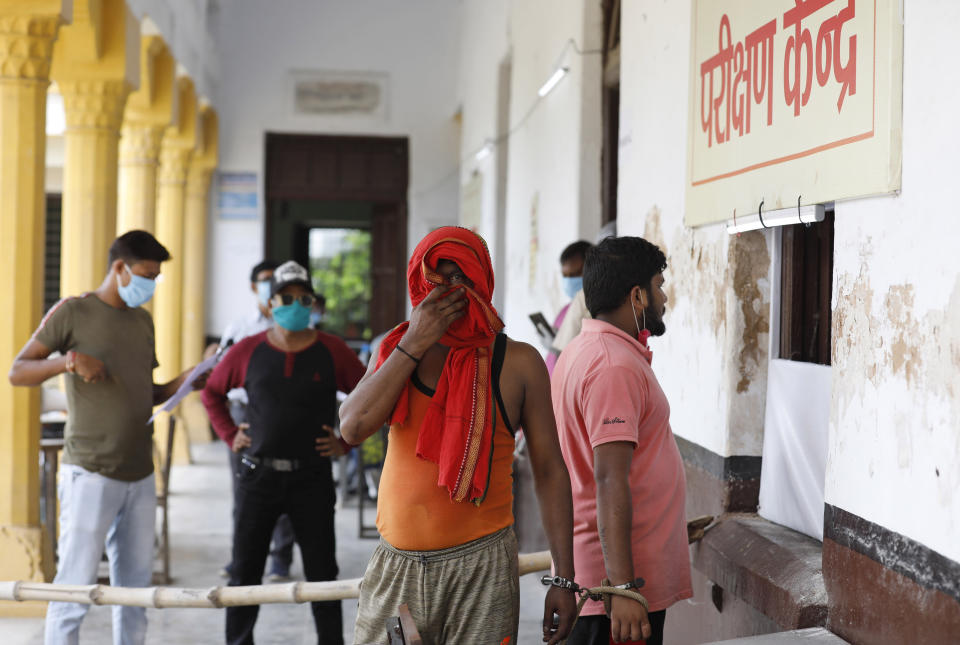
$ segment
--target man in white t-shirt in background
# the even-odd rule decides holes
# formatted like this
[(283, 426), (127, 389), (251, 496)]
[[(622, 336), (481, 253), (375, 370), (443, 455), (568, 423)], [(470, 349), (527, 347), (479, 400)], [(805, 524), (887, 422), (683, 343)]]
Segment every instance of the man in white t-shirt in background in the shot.
[(250, 289), (257, 298), (257, 311), (249, 313), (230, 322), (227, 326), (222, 335), (218, 349), (223, 350), (247, 337), (266, 330), (272, 326), (272, 321), (269, 305), (270, 282), (275, 270), (280, 264), (272, 260), (264, 260), (252, 268), (250, 276)]

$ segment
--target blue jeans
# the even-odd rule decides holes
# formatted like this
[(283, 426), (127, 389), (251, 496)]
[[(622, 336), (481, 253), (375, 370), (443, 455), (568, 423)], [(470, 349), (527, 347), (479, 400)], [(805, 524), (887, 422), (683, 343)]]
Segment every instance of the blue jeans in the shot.
[[(113, 586), (145, 587), (151, 584), (153, 558), (156, 494), (153, 474), (134, 482), (114, 480), (71, 464), (62, 464), (60, 474), (59, 492), (60, 508), (60, 529), (58, 570), (54, 582), (58, 584), (87, 585), (96, 583), (98, 566), (105, 546), (110, 565), (110, 581)], [(45, 625), (45, 645), (74, 645), (78, 643), (80, 626), (89, 608), (87, 604), (52, 602), (48, 606)], [(113, 645), (139, 645), (145, 642), (147, 620), (145, 608), (113, 606)]]

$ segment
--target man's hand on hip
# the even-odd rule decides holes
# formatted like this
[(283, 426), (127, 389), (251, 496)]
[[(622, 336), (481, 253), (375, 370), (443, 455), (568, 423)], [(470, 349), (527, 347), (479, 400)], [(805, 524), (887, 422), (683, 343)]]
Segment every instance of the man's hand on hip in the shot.
[(243, 423), (238, 426), (238, 430), (232, 441), (231, 449), (234, 453), (238, 453), (252, 444), (252, 440), (248, 434), (244, 431), (249, 428), (249, 424)]
[(611, 599), (611, 635), (614, 642), (635, 641), (649, 638), (652, 634), (647, 611), (638, 601), (623, 596), (613, 595)]
[[(572, 629), (576, 614), (576, 594), (571, 590), (552, 586), (548, 589), (545, 600), (543, 623), (543, 641), (550, 645), (554, 645), (566, 639)], [(559, 622), (554, 632), (553, 619), (554, 614), (558, 614)]]
[(321, 456), (334, 457), (339, 457), (347, 453), (339, 440), (335, 435), (332, 427), (328, 425), (324, 424), (322, 428), (326, 435), (315, 439), (315, 449)]

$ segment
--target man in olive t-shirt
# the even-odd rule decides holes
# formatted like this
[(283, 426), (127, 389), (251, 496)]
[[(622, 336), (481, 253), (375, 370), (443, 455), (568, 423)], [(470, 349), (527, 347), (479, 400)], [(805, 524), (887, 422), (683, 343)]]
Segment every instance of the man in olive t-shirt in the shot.
[(89, 383), (80, 378), (66, 378), (65, 383), (69, 414), (66, 426), (63, 462), (117, 480), (129, 482), (143, 479), (153, 472), (152, 449), (152, 427), (146, 426), (154, 405), (152, 371), (157, 365), (154, 349), (154, 329), (152, 317), (143, 307), (119, 309), (104, 302), (93, 293), (62, 300), (50, 310), (33, 339), (63, 354), (72, 351), (99, 358), (107, 368), (110, 378)]
[[(151, 583), (156, 498), (152, 457), (152, 425), (148, 423), (152, 407), (170, 397), (180, 387), (188, 372), (163, 385), (153, 384), (152, 371), (157, 365), (151, 314), (139, 307), (152, 297), (161, 263), (170, 258), (168, 251), (146, 231), (131, 231), (116, 239), (110, 247), (108, 273), (96, 291), (63, 300), (51, 309), (15, 360), (8, 377), (14, 386), (37, 386), (49, 378), (65, 373), (69, 416), (65, 430), (65, 448), (59, 486), (60, 518), (59, 562), (55, 583), (78, 585), (95, 584), (99, 562), (106, 545), (112, 585), (144, 588)], [(44, 641), (49, 645), (78, 643), (80, 626), (89, 606), (85, 604), (50, 602), (47, 613)], [(114, 606), (113, 611), (114, 644), (143, 644), (146, 631), (146, 616), (144, 608)], [(200, 378), (193, 387), (201, 388), (206, 379)], [(54, 350), (61, 355), (49, 359)]]

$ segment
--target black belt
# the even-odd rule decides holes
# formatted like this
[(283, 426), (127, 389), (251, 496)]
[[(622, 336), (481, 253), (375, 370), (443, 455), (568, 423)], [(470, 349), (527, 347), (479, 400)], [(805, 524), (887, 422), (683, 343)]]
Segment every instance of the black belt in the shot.
[(265, 457), (256, 457), (251, 455), (243, 454), (240, 459), (244, 465), (251, 469), (255, 469), (260, 466), (280, 472), (291, 472), (319, 465), (319, 460), (278, 459)]

